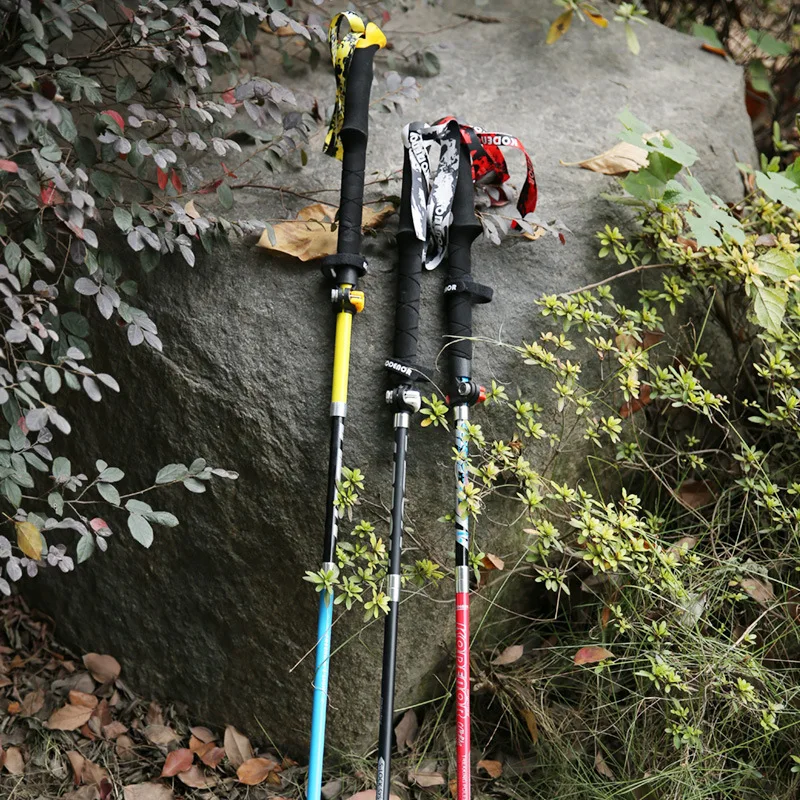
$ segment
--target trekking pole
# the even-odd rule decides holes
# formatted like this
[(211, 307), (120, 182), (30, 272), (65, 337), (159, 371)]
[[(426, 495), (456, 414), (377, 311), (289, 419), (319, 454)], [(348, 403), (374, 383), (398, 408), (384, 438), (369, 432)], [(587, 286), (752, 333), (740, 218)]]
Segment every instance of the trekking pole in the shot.
[[(408, 435), (411, 415), (419, 411), (421, 404), (420, 391), (413, 385), (423, 374), (415, 365), (417, 351), (420, 292), (424, 242), (417, 237), (411, 211), (412, 175), (408, 148), (404, 148), (403, 177), (397, 239), (399, 254), (393, 358), (386, 360), (385, 365), (395, 386), (386, 392), (386, 402), (394, 412), (393, 490), (391, 512), (390, 547), (387, 586), (389, 609), (385, 620), (376, 791), (376, 800), (388, 800), (390, 795), (396, 654), (401, 576), (401, 559), (404, 513)], [(409, 127), (413, 134), (418, 124), (414, 123)]]
[[(333, 574), (337, 572), (335, 554), (338, 531), (338, 489), (341, 477), (344, 422), (346, 416), (352, 318), (364, 307), (364, 294), (357, 289), (358, 279), (367, 272), (367, 262), (360, 253), (362, 212), (370, 93), (373, 75), (373, 57), (387, 42), (377, 25), (364, 22), (358, 15), (346, 12), (333, 17), (329, 31), (329, 41), (337, 84), (336, 102), (325, 144), (326, 153), (342, 160), (337, 254), (323, 260), (322, 271), (333, 283), (331, 298), (336, 314), (331, 405), (331, 435), (322, 570)], [(323, 590), (320, 594), (307, 795), (308, 800), (319, 800), (321, 792), (327, 706), (333, 599), (332, 592)], [(340, 39), (338, 30), (345, 19), (350, 25), (350, 32)]]
[(468, 431), (470, 406), (485, 400), (485, 389), (472, 380), (472, 304), (490, 302), (492, 289), (472, 282), (470, 246), (482, 229), (475, 215), (472, 168), (468, 147), (462, 143), (453, 208), (453, 218), (449, 233), (448, 270), (445, 297), (450, 375), (449, 403), (454, 414), (456, 453), (455, 561), (456, 567), (456, 690), (457, 800), (470, 800), (471, 790), (470, 731), (470, 708), (469, 555), (469, 513), (466, 490), (469, 480), (469, 452)]

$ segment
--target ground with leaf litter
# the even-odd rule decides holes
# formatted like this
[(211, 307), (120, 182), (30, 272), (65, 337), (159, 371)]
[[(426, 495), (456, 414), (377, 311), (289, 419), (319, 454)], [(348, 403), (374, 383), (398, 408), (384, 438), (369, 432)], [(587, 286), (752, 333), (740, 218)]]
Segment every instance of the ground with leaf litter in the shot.
[(79, 657), (53, 642), (50, 620), (29, 610), (18, 600), (6, 600), (0, 608), (0, 796), (9, 800), (56, 797), (71, 800), (167, 800), (174, 797), (274, 798), (299, 796), (303, 777), (297, 763), (273, 750), (260, 750), (232, 725), (218, 731), (194, 724), (171, 705), (162, 706), (134, 695), (126, 686), (119, 662), (111, 655), (91, 653)]

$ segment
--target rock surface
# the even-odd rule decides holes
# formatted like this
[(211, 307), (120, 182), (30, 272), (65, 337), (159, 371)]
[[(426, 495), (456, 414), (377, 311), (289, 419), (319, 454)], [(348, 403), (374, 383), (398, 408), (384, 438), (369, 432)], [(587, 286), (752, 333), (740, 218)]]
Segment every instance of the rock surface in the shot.
[[(85, 447), (148, 482), (159, 465), (198, 456), (242, 474), (236, 484), (219, 484), (200, 498), (177, 491), (163, 503), (182, 519), (178, 530), (161, 532), (149, 553), (117, 536), (107, 556), (96, 557), (71, 576), (38, 583), (36, 600), (59, 619), (61, 636), (84, 649), (116, 654), (130, 683), (157, 696), (184, 701), (199, 722), (232, 723), (259, 737), (259, 723), (277, 741), (302, 756), (309, 723), (317, 599), (302, 575), (319, 564), (325, 488), (333, 322), (325, 283), (316, 267), (273, 257), (249, 241), (201, 260), (193, 270), (179, 264), (160, 270), (147, 299), (166, 346), (164, 355), (135, 350), (120, 379), (124, 395), (100, 407)], [(698, 41), (652, 24), (638, 31), (643, 49), (638, 58), (628, 54), (620, 25), (604, 31), (577, 22), (555, 46), (544, 46), (546, 25), (558, 12), (548, 0), (493, 3), (490, 13), (509, 21), (506, 25), (467, 22), (450, 12), (475, 10), (471, 1), (396, 16), (386, 30), (390, 40), (406, 41), (424, 31), (426, 45), (440, 44), (441, 75), (423, 82), (421, 100), (400, 115), (373, 115), (367, 169), (388, 172), (401, 166), (400, 124), (415, 119), (432, 120), (450, 111), (475, 124), (519, 135), (535, 158), (542, 218), (561, 218), (572, 231), (563, 246), (548, 236), (534, 243), (516, 241), (496, 248), (480, 241), (474, 248), (476, 278), (494, 285), (496, 301), (475, 311), (476, 333), (513, 344), (537, 336), (534, 296), (574, 289), (609, 275), (614, 265), (597, 259), (594, 232), (620, 213), (599, 195), (611, 187), (611, 178), (558, 164), (600, 153), (615, 142), (618, 113), (626, 106), (657, 129), (667, 128), (697, 148), (701, 159), (695, 172), (708, 189), (732, 200), (741, 193), (735, 162), (755, 157), (739, 68), (700, 50)], [(365, 470), (371, 499), (389, 502), (391, 483), (391, 416), (383, 405), (383, 361), (390, 353), (394, 290), (393, 255), (381, 237), (366, 246), (372, 270), (364, 282), (368, 307), (355, 323), (345, 460)], [(382, 625), (363, 627), (356, 617), (335, 626), (329, 731), (332, 745), (347, 751), (371, 742), (376, 735)], [(407, 508), (415, 530), (412, 544), (447, 561), (452, 548), (450, 527), (435, 521), (451, 507), (452, 477), (449, 436), (439, 431), (413, 430)], [(451, 606), (413, 597), (402, 608), (397, 707), (421, 700), (427, 689), (426, 678), (451, 650)], [(284, 180), (297, 190), (315, 196), (338, 185), (339, 164), (321, 156), (318, 136), (307, 169)], [(440, 346), (441, 272), (424, 280), (423, 362), (433, 363)], [(486, 345), (476, 348), (475, 376), (519, 383), (518, 362), (510, 351)], [(238, 212), (271, 219), (291, 217), (306, 201), (255, 192), (236, 199)], [(301, 84), (327, 104), (332, 97), (332, 78), (322, 70)], [(476, 532), (486, 550), (501, 533), (485, 523)]]

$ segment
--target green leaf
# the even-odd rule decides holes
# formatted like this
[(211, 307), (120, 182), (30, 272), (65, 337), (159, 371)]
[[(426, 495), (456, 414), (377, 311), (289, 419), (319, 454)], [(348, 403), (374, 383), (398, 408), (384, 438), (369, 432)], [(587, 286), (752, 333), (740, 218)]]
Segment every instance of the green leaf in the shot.
[(724, 46), (714, 28), (710, 26), (700, 24), (696, 22), (692, 26), (691, 31), (692, 35), (700, 38), (715, 47), (720, 49), (724, 49)]
[(118, 490), (113, 484), (100, 482), (97, 486), (98, 493), (108, 502), (116, 506), (120, 506), (121, 499)]
[(47, 57), (42, 49), (30, 43), (24, 43), (22, 46), (25, 51), (38, 63), (43, 66), (47, 64)]
[(90, 329), (87, 319), (82, 315), (76, 312), (68, 312), (61, 315), (60, 319), (63, 326), (68, 332), (84, 340), (89, 334)]
[(14, 508), (18, 508), (20, 506), (22, 498), (21, 490), (18, 485), (9, 478), (4, 478), (0, 484), (0, 491), (4, 495)]
[(677, 202), (691, 204), (691, 209), (685, 216), (695, 239), (700, 247), (716, 246), (722, 244), (722, 236), (728, 236), (741, 245), (744, 241), (745, 235), (740, 221), (733, 216), (720, 198), (714, 195), (709, 196), (699, 182), (693, 176), (686, 176), (686, 186), (673, 179), (667, 185), (667, 190), (674, 193)]
[(67, 480), (71, 475), (71, 463), (67, 458), (60, 456), (55, 458), (53, 462), (52, 473), (55, 478), (61, 480)]
[(124, 478), (125, 473), (117, 467), (108, 467), (99, 474), (98, 479), (105, 482), (115, 483)]
[(88, 167), (94, 166), (97, 161), (97, 154), (95, 145), (93, 141), (87, 137), (83, 136), (78, 136), (74, 143), (76, 152), (82, 164)]
[(64, 502), (62, 495), (57, 492), (49, 492), (47, 499), (48, 504), (59, 517), (63, 514)]
[(217, 189), (216, 194), (221, 205), (226, 209), (232, 208), (234, 202), (232, 190), (226, 182), (223, 182)]
[(439, 74), (441, 70), (441, 63), (439, 57), (434, 53), (429, 51), (425, 51), (422, 57), (424, 66), (429, 76), (434, 76)]
[(194, 478), (188, 478), (183, 481), (184, 486), (190, 491), (194, 493), (204, 493), (206, 490), (206, 486), (200, 481)]
[(749, 63), (748, 68), (751, 85), (755, 91), (764, 93), (775, 99), (775, 96), (771, 84), (769, 74), (763, 62), (759, 59), (754, 59)]
[(182, 480), (189, 475), (189, 471), (185, 465), (181, 464), (170, 464), (160, 469), (155, 479), (155, 484), (163, 484)]
[(791, 45), (779, 40), (769, 33), (765, 31), (760, 31), (752, 29), (748, 29), (747, 34), (753, 44), (769, 56), (776, 57), (790, 55), (792, 51)]
[(91, 557), (95, 549), (95, 537), (89, 534), (83, 534), (79, 540), (77, 546), (77, 563), (83, 563)]
[(800, 186), (789, 178), (786, 173), (766, 173), (758, 171), (755, 173), (757, 187), (771, 199), (786, 206), (796, 212), (800, 213)]
[(117, 102), (123, 103), (129, 100), (137, 91), (137, 85), (135, 79), (130, 75), (121, 79), (116, 86), (116, 98)]
[(15, 241), (11, 241), (4, 247), (4, 257), (7, 265), (11, 270), (15, 270), (22, 256), (22, 252), (20, 246)]
[(12, 447), (16, 452), (28, 446), (29, 443), (25, 435), (19, 425), (15, 424), (9, 427), (9, 440)]
[(90, 176), (90, 180), (93, 186), (103, 198), (107, 198), (114, 194), (116, 189), (116, 181), (112, 176), (99, 170), (93, 170)]
[(51, 394), (55, 394), (58, 392), (62, 385), (60, 373), (53, 367), (49, 366), (44, 369), (44, 382), (47, 389)]
[(638, 55), (640, 51), (640, 45), (635, 32), (630, 24), (626, 22), (625, 25), (625, 32), (627, 45), (630, 52), (634, 55)]
[(787, 301), (787, 294), (785, 290), (774, 286), (761, 287), (755, 286), (754, 309), (755, 318), (759, 324), (771, 333), (776, 334), (780, 331)]
[(133, 223), (133, 219), (131, 213), (126, 209), (120, 206), (114, 207), (113, 215), (115, 222), (120, 230), (127, 234), (132, 229)]
[(146, 548), (150, 547), (153, 541), (153, 530), (151, 525), (144, 517), (137, 513), (129, 514), (128, 521), (128, 527), (134, 539)]
[(157, 524), (172, 528), (180, 524), (178, 519), (173, 513), (162, 511), (154, 512), (148, 515), (149, 519)]
[(108, 26), (104, 17), (91, 6), (84, 3), (77, 6), (77, 10), (85, 16), (92, 23), (102, 30), (106, 30)]
[(142, 501), (135, 499), (130, 499), (125, 503), (125, 507), (130, 513), (147, 514), (152, 512), (152, 507), (148, 504)]
[(77, 137), (77, 129), (72, 115), (70, 110), (62, 106), (59, 107), (60, 117), (59, 121), (56, 127), (63, 138), (72, 143), (74, 143)]
[(762, 273), (776, 282), (782, 281), (791, 276), (797, 274), (797, 272), (792, 255), (777, 248), (773, 248), (758, 258), (757, 262), (758, 266)]

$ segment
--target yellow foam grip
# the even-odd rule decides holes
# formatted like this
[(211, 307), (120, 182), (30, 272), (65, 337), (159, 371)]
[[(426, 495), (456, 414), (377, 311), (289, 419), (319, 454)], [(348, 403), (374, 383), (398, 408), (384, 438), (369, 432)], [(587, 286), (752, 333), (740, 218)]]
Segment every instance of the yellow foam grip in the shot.
[(332, 394), (331, 399), (332, 403), (347, 403), (350, 358), (351, 336), (353, 313), (341, 310), (336, 317), (335, 342), (333, 372)]

